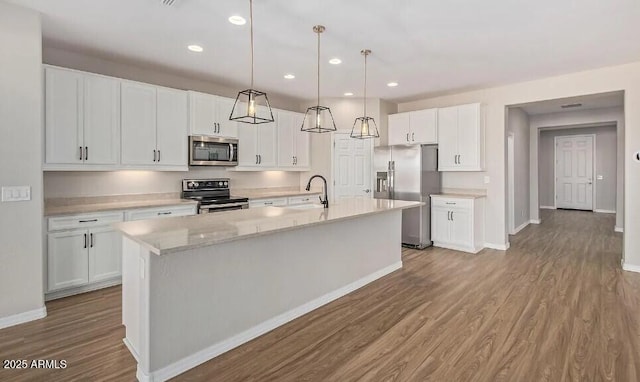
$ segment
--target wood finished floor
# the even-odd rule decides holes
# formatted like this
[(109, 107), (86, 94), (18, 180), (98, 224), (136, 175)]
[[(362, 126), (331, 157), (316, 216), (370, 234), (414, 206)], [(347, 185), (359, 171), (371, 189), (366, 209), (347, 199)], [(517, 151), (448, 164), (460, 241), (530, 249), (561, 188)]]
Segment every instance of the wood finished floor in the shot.
[[(543, 225), (530, 225), (511, 239), (511, 249), (506, 252), (486, 250), (475, 256), (442, 249), (403, 250), (404, 268), (361, 289), (177, 377), (175, 381), (590, 381), (640, 381), (640, 274), (623, 272), (620, 266), (622, 235), (613, 232), (614, 215), (569, 211), (546, 211), (542, 213)], [(120, 323), (120, 287), (49, 302), (47, 318), (0, 331), (0, 359), (66, 359), (70, 366), (64, 370), (0, 371), (0, 381), (135, 381), (135, 363), (122, 342), (124, 330)]]

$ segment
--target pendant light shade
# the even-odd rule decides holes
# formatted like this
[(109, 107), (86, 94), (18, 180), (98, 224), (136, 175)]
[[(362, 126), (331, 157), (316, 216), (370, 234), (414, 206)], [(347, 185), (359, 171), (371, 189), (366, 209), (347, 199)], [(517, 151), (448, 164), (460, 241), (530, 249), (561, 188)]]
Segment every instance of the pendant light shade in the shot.
[(321, 25), (317, 25), (313, 27), (313, 31), (317, 34), (318, 68), (317, 75), (317, 101), (316, 106), (308, 107), (301, 129), (303, 131), (314, 133), (322, 133), (335, 131), (337, 130), (332, 113), (329, 107), (323, 106), (320, 105), (320, 34), (325, 31), (325, 27)]
[(230, 115), (230, 120), (235, 121), (252, 124), (257, 124), (274, 122), (273, 113), (266, 93), (254, 89), (254, 53), (253, 30), (253, 13), (252, 0), (249, 0), (250, 10), (250, 16), (249, 21), (250, 25), (251, 51), (251, 83), (250, 88), (239, 92)]
[(375, 120), (371, 117), (368, 117), (366, 111), (366, 104), (367, 100), (366, 96), (367, 82), (366, 78), (367, 74), (367, 56), (371, 54), (371, 50), (366, 49), (361, 51), (361, 53), (364, 57), (364, 97), (363, 116), (355, 119), (351, 134), (351, 138), (363, 139), (374, 138), (378, 138), (379, 134)]

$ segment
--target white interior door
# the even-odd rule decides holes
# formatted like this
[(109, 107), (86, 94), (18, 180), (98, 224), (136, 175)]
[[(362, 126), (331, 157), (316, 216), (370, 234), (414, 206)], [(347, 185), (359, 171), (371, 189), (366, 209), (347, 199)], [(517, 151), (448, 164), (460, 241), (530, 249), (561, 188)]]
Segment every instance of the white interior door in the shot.
[(334, 156), (333, 160), (334, 172), (334, 198), (337, 202), (342, 198), (354, 197), (357, 198), (370, 198), (373, 196), (371, 180), (372, 172), (372, 140), (368, 139), (352, 139), (348, 133), (336, 133), (334, 136)]
[(556, 197), (556, 208), (563, 208), (585, 210), (593, 210), (593, 151), (594, 145), (593, 136), (565, 136), (567, 137), (556, 137), (556, 185), (555, 189)]

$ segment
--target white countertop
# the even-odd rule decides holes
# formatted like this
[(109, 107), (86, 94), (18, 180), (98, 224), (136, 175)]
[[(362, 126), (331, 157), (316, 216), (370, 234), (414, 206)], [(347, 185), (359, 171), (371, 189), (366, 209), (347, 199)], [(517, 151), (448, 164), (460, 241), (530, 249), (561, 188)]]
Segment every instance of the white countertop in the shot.
[(212, 214), (127, 222), (113, 224), (114, 228), (156, 254), (161, 255), (177, 252), (284, 231), (293, 230), (314, 225), (327, 223), (395, 210), (417, 207), (425, 204), (421, 202), (374, 199), (343, 199), (327, 208), (297, 209), (289, 207), (268, 207), (229, 211)]
[(314, 190), (308, 191), (304, 190), (287, 188), (288, 189), (270, 188), (264, 188), (260, 189), (245, 189), (231, 190), (231, 197), (246, 197), (252, 200), (271, 198), (288, 197), (293, 196), (314, 195), (321, 194), (323, 190)]
[(49, 199), (45, 200), (44, 216), (50, 216), (76, 214), (133, 209), (170, 206), (183, 205), (197, 205), (197, 201), (181, 199), (179, 193), (166, 193), (164, 194), (149, 194), (123, 195), (92, 197), (63, 198)]
[(487, 195), (475, 194), (471, 194), (449, 193), (441, 193), (439, 194), (432, 194), (429, 196), (434, 197), (448, 198), (469, 199), (474, 199), (485, 198), (486, 196)]

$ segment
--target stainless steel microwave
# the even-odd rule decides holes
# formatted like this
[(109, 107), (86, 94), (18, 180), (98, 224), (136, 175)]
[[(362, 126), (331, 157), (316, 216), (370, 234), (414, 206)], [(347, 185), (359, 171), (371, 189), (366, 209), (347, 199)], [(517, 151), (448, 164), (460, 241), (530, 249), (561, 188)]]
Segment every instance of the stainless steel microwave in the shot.
[(206, 136), (189, 136), (189, 165), (194, 166), (236, 166), (238, 163), (238, 139), (230, 138), (225, 138)]

